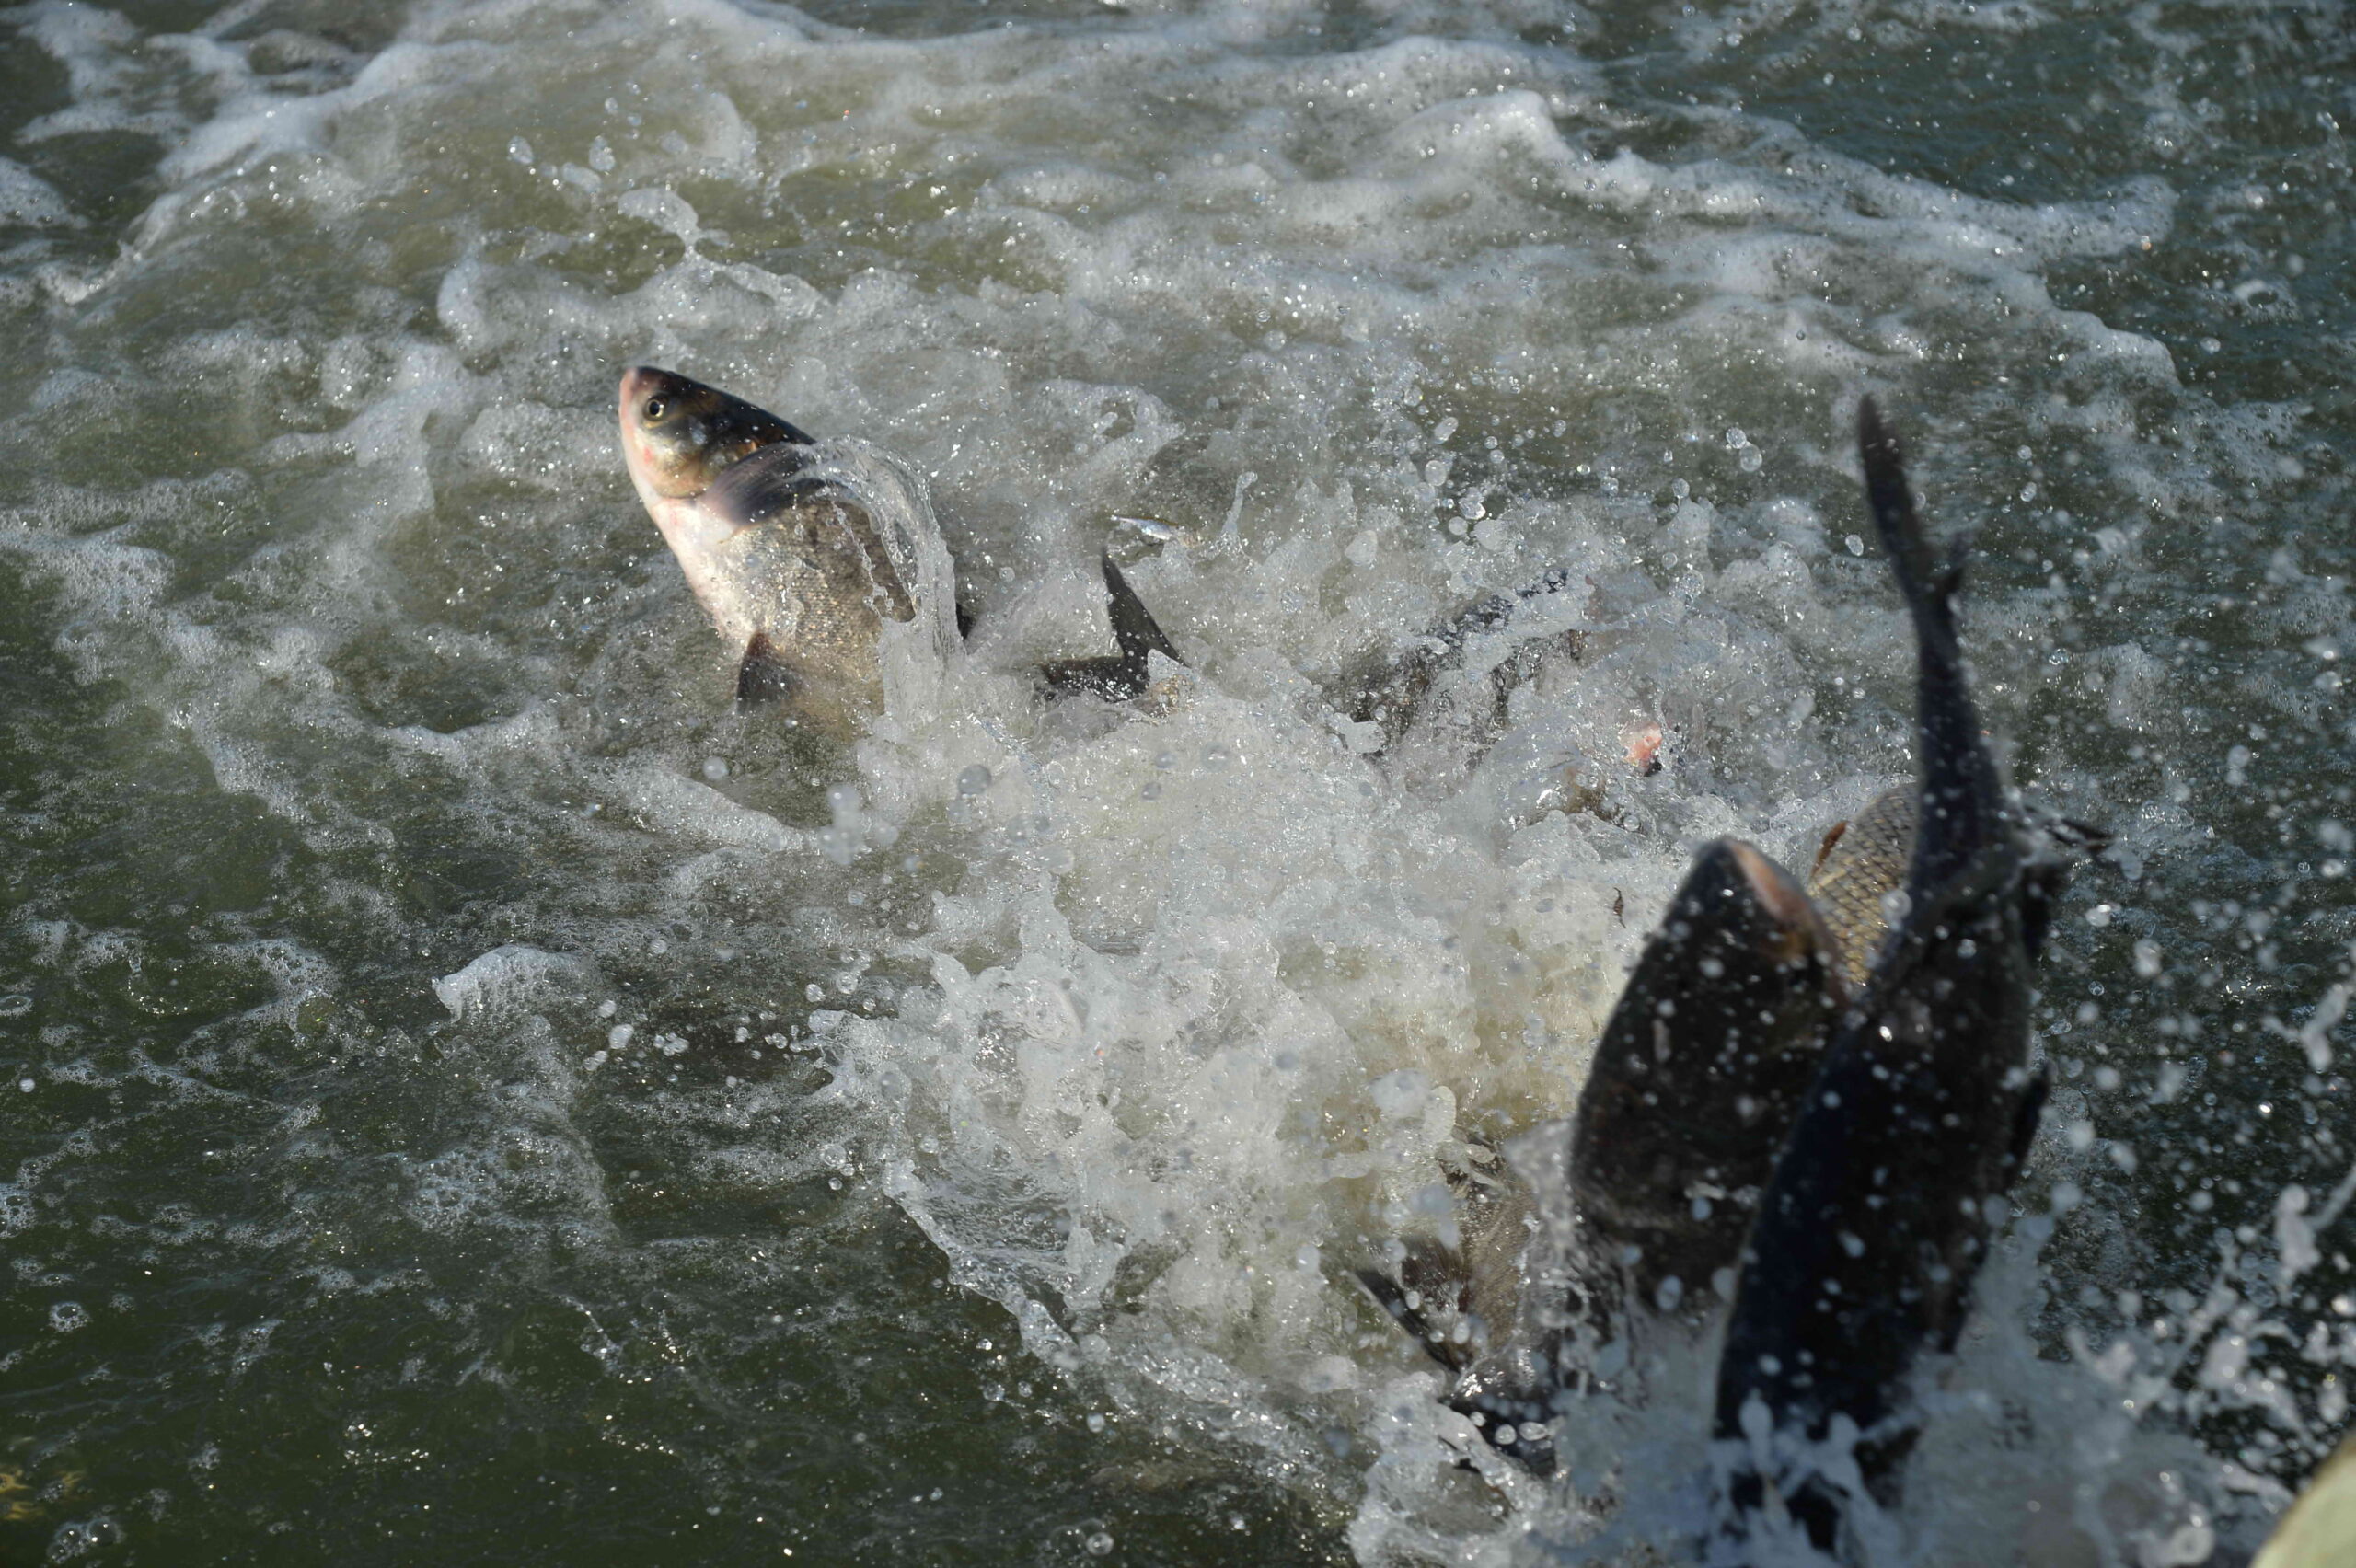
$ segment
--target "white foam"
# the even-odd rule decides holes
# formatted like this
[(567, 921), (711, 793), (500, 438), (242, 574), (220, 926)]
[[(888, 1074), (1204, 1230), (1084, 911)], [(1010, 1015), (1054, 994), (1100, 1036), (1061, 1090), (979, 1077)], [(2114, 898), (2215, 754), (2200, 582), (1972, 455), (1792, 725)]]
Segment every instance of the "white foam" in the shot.
[(477, 956), (459, 970), (433, 981), (433, 994), (456, 1019), (515, 1007), (544, 987), (579, 979), (583, 968), (578, 959), (519, 944), (505, 944)]

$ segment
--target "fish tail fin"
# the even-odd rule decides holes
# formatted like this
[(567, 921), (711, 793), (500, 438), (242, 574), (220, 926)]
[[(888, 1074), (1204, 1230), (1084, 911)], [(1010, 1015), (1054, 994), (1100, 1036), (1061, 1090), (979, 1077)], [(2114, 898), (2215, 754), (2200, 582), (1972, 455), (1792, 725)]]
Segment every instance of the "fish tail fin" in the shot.
[(1859, 444), (1869, 502), (1885, 552), (1890, 559), (1901, 591), (1910, 605), (1943, 617), (1961, 586), (1969, 540), (1958, 535), (1943, 553), (1921, 521), (1904, 469), (1903, 452), (1899, 437), (1884, 420), (1873, 398), (1861, 398), (1857, 417)]
[(1147, 609), (1109, 554), (1102, 557), (1102, 568), (1108, 598), (1108, 615), (1117, 648), (1125, 660), (1134, 662), (1141, 685), (1149, 652), (1158, 651), (1175, 663), (1184, 663), (1178, 651)]
[(1057, 661), (1043, 665), (1040, 672), (1052, 697), (1076, 691), (1090, 691), (1110, 701), (1131, 701), (1146, 692), (1149, 678), (1149, 654), (1159, 652), (1176, 663), (1184, 663), (1108, 554), (1101, 560), (1108, 602), (1108, 617), (1118, 652), (1112, 656)]

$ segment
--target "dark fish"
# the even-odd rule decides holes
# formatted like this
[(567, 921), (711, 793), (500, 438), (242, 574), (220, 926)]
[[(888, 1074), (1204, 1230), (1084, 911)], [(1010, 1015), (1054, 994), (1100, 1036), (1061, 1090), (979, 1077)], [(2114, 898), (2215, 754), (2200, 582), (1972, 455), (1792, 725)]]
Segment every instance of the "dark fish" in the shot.
[(1859, 1002), (1843, 1015), (1774, 1169), (1745, 1252), (1717, 1383), (1716, 1433), (1748, 1442), (1730, 1497), (1738, 1513), (1786, 1506), (1822, 1547), (1836, 1543), (1845, 1504), (1838, 1483), (1810, 1472), (1790, 1439), (1821, 1442), (1841, 1424), (1865, 1436), (1855, 1457), (1870, 1488), (1886, 1489), (1909, 1438), (1895, 1416), (1901, 1383), (1922, 1353), (1953, 1348), (2002, 1197), (2018, 1175), (2045, 1092), (2029, 1059), (2031, 961), (2027, 909), (2040, 899), (2029, 836), (2011, 807), (1968, 690), (1953, 613), (1962, 554), (1936, 551), (1915, 513), (1896, 441), (1868, 399), (1859, 409), (1859, 432), (1870, 507), (1914, 623), (1918, 653), (1917, 732), (1920, 810), (1900, 916)]
[(1695, 1330), (1731, 1292), (1743, 1237), (1803, 1091), (1819, 1066), (1823, 1043), (1845, 998), (1835, 937), (1796, 881), (1751, 845), (1726, 839), (1705, 847), (1637, 963), (1601, 1038), (1573, 1122), (1569, 1174), (1579, 1254), (1573, 1262), (1589, 1322), (1612, 1338), (1631, 1313)]
[[(1697, 1339), (1723, 1310), (1751, 1213), (1845, 996), (1837, 963), (1839, 942), (1795, 880), (1751, 845), (1727, 839), (1706, 846), (1637, 963), (1599, 1045), (1572, 1126), (1566, 1170), (1573, 1210), (1572, 1325), (1594, 1341), (1617, 1342), (1657, 1329)], [(1530, 1196), (1507, 1170), (1448, 1172), (1461, 1239), (1456, 1248), (1411, 1239), (1395, 1272), (1360, 1271), (1364, 1286), (1454, 1378), (1447, 1402), (1480, 1422), (1493, 1444), (1543, 1474), (1553, 1466), (1550, 1425), (1570, 1343), (1562, 1322), (1525, 1312)]]

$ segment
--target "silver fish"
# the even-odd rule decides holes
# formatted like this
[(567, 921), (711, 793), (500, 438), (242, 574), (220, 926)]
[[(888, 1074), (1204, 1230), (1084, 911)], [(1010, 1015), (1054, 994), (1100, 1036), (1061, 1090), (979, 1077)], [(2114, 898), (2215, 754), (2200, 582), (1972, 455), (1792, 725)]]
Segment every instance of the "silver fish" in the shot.
[[(944, 651), (959, 641), (953, 576), (920, 479), (863, 443), (822, 442), (755, 405), (673, 372), (640, 365), (620, 380), (618, 417), (626, 465), (637, 492), (738, 664), (739, 705), (774, 704), (790, 721), (837, 741), (858, 734), (883, 709), (880, 646), (887, 626), (926, 622)], [(1051, 696), (1081, 690), (1121, 701), (1145, 690), (1149, 654), (1180, 657), (1108, 556), (1102, 562), (1116, 651), (1110, 656), (1058, 662), (1039, 672)]]

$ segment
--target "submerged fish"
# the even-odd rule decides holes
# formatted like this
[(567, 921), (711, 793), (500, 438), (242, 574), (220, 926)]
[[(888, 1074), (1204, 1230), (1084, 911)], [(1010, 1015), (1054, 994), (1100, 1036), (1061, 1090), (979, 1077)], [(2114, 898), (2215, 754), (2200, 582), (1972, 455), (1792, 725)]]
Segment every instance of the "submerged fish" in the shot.
[(1716, 1388), (1716, 1434), (1745, 1445), (1729, 1495), (1738, 1516), (1787, 1510), (1822, 1548), (1839, 1542), (1847, 1508), (1842, 1484), (1814, 1470), (1807, 1449), (1841, 1430), (1865, 1435), (1854, 1458), (1870, 1490), (1886, 1488), (1910, 1436), (1894, 1416), (1902, 1382), (1921, 1353), (1952, 1349), (1989, 1241), (1992, 1209), (2018, 1175), (2044, 1098), (2045, 1079), (2029, 1066), (2032, 928), (2044, 899), (2030, 836), (2010, 803), (1967, 687), (1953, 610), (1962, 556), (1938, 554), (1914, 511), (1897, 442), (1869, 399), (1859, 408), (1859, 436), (1871, 509), (1916, 629), (1919, 811), (1900, 918), (1874, 963), (1865, 995), (1842, 1019), (1773, 1170), (1745, 1253)]
[(1457, 781), (1507, 727), (1508, 700), (1515, 689), (1538, 678), (1556, 662), (1576, 663), (1585, 646), (1583, 631), (1550, 626), (1578, 584), (1568, 571), (1556, 567), (1516, 593), (1486, 594), (1392, 654), (1365, 663), (1348, 674), (1334, 700), (1353, 721), (1378, 727), (1380, 755), (1446, 784)]
[[(837, 740), (856, 735), (884, 707), (881, 646), (888, 626), (929, 622), (944, 652), (958, 640), (953, 576), (919, 479), (863, 443), (822, 442), (756, 405), (669, 371), (640, 365), (621, 377), (618, 413), (625, 460), (635, 489), (739, 666), (736, 691), (740, 705), (774, 704), (793, 722)], [(1117, 652), (1108, 657), (1061, 662), (1040, 672), (1051, 694), (1085, 690), (1116, 700), (1137, 696), (1146, 686), (1149, 653), (1178, 654), (1107, 556), (1103, 563)]]
[(1432, 1237), (1400, 1238), (1398, 1260), (1389, 1267), (1357, 1270), (1359, 1284), (1452, 1379), (1446, 1402), (1475, 1421), (1490, 1443), (1542, 1476), (1553, 1470), (1552, 1398), (1543, 1338), (1525, 1330), (1526, 1256), (1538, 1226), (1529, 1191), (1492, 1147), (1469, 1140), (1443, 1151), (1440, 1159), (1457, 1234), (1452, 1245)]

